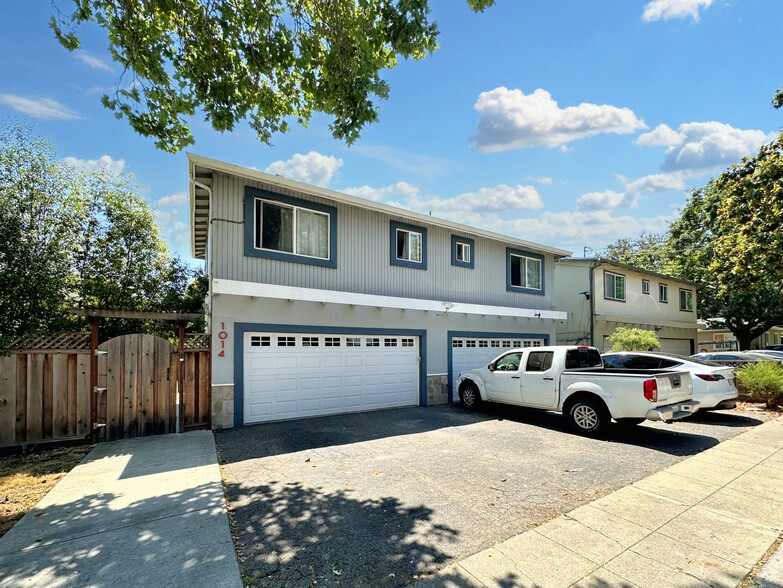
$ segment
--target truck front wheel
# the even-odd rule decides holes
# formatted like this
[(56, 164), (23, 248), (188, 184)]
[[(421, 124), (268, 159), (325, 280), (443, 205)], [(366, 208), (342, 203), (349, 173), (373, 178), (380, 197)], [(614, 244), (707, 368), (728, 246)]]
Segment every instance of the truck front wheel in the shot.
[(584, 435), (596, 436), (605, 431), (611, 419), (610, 415), (604, 404), (600, 400), (587, 397), (574, 400), (571, 404), (566, 412), (566, 416), (572, 429), (578, 433)]
[(460, 386), (459, 391), (459, 395), (461, 403), (464, 408), (473, 409), (477, 408), (481, 401), (481, 399), (478, 388), (473, 382), (466, 380)]

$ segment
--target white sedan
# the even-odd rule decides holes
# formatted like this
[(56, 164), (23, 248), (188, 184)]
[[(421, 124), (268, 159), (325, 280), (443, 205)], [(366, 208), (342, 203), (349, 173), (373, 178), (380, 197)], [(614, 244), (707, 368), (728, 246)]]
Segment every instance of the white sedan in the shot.
[(734, 369), (714, 362), (667, 353), (622, 351), (601, 354), (606, 367), (621, 369), (660, 369), (687, 370), (691, 373), (693, 384), (693, 398), (701, 403), (700, 410), (730, 409), (735, 407), (738, 395), (735, 380)]

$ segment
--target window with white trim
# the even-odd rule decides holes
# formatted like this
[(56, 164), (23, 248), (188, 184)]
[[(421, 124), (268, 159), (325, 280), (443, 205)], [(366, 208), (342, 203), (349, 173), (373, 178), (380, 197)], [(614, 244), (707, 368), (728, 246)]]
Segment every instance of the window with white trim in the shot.
[(642, 283), (642, 293), (648, 295), (650, 294), (650, 281), (643, 278)]
[(453, 266), (474, 269), (475, 265), (474, 261), (475, 257), (475, 241), (470, 238), (454, 235), (451, 236), (451, 265)]
[(625, 301), (625, 275), (614, 273), (614, 272), (604, 271), (604, 292), (605, 298), (610, 300)]
[(509, 253), (510, 275), (509, 274), (510, 286), (513, 288), (521, 288), (533, 290), (542, 290), (542, 260), (538, 258), (530, 257), (514, 253)]
[(301, 256), (327, 260), (330, 259), (330, 214), (280, 202), (255, 198), (255, 248), (264, 250), (295, 254)]
[(663, 303), (668, 303), (668, 288), (667, 284), (659, 283), (659, 301)]
[(396, 260), (418, 263), (422, 263), (423, 233), (405, 229), (396, 228)]
[(693, 312), (693, 291), (688, 289), (679, 289), (680, 303), (680, 310), (684, 311)]

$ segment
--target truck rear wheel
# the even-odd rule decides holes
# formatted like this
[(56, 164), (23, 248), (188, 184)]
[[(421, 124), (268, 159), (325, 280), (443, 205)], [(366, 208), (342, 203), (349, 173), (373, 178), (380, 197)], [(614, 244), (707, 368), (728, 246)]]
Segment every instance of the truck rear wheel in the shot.
[(472, 409), (476, 409), (480, 403), (481, 399), (478, 388), (473, 382), (466, 380), (460, 385), (459, 394), (461, 405), (465, 408)]
[(566, 416), (572, 429), (578, 433), (583, 435), (594, 436), (598, 435), (605, 431), (611, 419), (610, 415), (604, 404), (600, 400), (592, 398), (587, 397), (574, 400), (569, 406)]

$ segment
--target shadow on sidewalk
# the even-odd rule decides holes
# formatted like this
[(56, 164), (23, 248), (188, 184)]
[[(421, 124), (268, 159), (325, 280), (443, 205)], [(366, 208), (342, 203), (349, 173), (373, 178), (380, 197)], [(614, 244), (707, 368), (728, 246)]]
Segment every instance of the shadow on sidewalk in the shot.
[(74, 500), (60, 504), (44, 502), (32, 510), (0, 540), (0, 587), (28, 585), (33, 586), (71, 586), (164, 585), (173, 582), (179, 585), (194, 584), (216, 575), (226, 576), (226, 549), (217, 549), (216, 524), (225, 525), (222, 503), (224, 499), (222, 490), (218, 484), (207, 484), (183, 491), (171, 493), (149, 499), (129, 502), (126, 496), (109, 492), (88, 493)]

